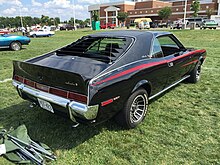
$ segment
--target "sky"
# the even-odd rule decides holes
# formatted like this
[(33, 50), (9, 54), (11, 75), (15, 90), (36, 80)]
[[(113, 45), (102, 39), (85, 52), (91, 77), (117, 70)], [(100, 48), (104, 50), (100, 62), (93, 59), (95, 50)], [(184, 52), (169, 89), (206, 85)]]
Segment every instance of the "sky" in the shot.
[(73, 5), (73, 1), (74, 3), (75, 13), (76, 19), (80, 19), (84, 20), (89, 17), (88, 6), (94, 4), (104, 3), (108, 2), (117, 1), (115, 0), (0, 0), (0, 16), (5, 16), (12, 17), (19, 16), (21, 12), (21, 16), (26, 16), (41, 17), (41, 15), (46, 15), (50, 17), (60, 17), (62, 22), (63, 21), (68, 20), (74, 15)]

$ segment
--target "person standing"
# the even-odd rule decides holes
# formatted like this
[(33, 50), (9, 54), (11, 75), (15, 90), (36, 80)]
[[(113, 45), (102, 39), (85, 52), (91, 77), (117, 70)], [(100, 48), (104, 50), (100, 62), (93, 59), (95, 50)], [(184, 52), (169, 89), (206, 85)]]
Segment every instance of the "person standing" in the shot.
[(26, 31), (25, 27), (23, 27), (21, 28), (22, 34), (24, 36)]

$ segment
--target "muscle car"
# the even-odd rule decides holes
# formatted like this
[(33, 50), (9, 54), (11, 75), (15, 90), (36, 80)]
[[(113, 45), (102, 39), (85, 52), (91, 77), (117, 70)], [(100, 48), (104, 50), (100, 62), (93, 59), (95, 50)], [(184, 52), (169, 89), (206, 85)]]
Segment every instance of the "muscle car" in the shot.
[(40, 37), (50, 37), (54, 35), (55, 33), (52, 31), (41, 29), (43, 30), (34, 31), (30, 32), (30, 37), (35, 37), (33, 38)]
[(127, 128), (134, 128), (143, 121), (148, 109), (148, 102), (162, 93), (176, 85), (184, 80), (195, 83), (200, 79), (201, 68), (206, 56), (206, 52), (204, 49), (198, 50), (190, 48), (190, 49), (185, 48), (181, 42), (172, 34), (168, 32), (144, 31), (116, 31), (112, 32), (107, 32), (92, 34), (84, 37), (68, 45), (44, 55), (21, 62), (17, 61), (13, 61), (13, 84), (22, 98), (30, 101), (44, 109), (56, 114), (60, 114), (69, 118), (76, 123), (99, 123), (114, 117), (118, 123)]
[(0, 34), (0, 48), (10, 48), (12, 50), (16, 51), (21, 49), (22, 47), (22, 45), (28, 45), (30, 42), (31, 41), (30, 38), (29, 38), (25, 36), (18, 36), (6, 34)]

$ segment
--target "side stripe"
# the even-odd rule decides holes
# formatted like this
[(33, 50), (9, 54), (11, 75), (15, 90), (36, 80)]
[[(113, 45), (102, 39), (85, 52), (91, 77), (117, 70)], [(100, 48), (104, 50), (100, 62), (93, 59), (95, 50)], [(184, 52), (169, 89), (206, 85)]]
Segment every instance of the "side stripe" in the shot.
[(157, 62), (152, 62), (147, 64), (143, 64), (127, 70), (121, 72), (109, 77), (97, 82), (92, 84), (92, 86), (95, 86), (103, 83), (117, 78), (128, 74), (139, 70), (145, 69), (150, 67), (159, 65), (171, 62), (188, 56), (198, 53), (203, 53), (207, 50), (202, 49), (200, 50), (196, 50), (185, 54), (177, 57), (175, 57), (169, 60), (164, 60)]

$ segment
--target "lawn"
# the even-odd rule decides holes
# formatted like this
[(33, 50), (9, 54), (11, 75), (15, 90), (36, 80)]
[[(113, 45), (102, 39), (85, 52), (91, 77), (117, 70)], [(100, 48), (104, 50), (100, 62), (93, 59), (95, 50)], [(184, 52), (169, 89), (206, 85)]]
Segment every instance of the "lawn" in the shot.
[[(48, 144), (56, 154), (58, 158), (56, 162), (50, 163), (62, 165), (69, 164), (140, 164), (220, 164), (220, 92), (219, 88), (220, 78), (220, 31), (216, 30), (201, 30), (191, 31), (187, 30), (183, 31), (177, 30), (173, 30), (174, 34), (181, 40), (186, 47), (204, 48), (208, 51), (206, 61), (203, 67), (201, 81), (196, 84), (192, 84), (182, 83), (151, 102), (148, 115), (143, 123), (135, 129), (131, 130), (124, 130), (112, 120), (96, 126), (81, 125), (76, 128), (71, 128), (71, 121), (54, 115), (39, 108), (29, 108), (29, 102), (20, 99), (11, 84), (11, 81), (5, 82), (0, 82), (0, 128), (3, 127), (7, 129), (24, 124), (27, 126), (30, 136), (34, 139)], [(21, 51), (15, 52), (7, 50), (0, 50), (0, 80), (11, 78), (12, 72), (12, 60), (24, 60), (32, 57), (37, 56), (67, 44), (83, 36), (92, 32), (88, 30), (78, 30), (80, 31), (62, 32), (57, 32), (56, 35), (50, 38), (37, 38), (32, 39), (31, 44), (25, 47)], [(0, 157), (0, 164), (11, 164), (11, 163)]]

